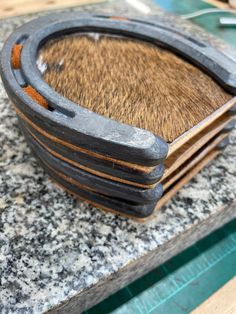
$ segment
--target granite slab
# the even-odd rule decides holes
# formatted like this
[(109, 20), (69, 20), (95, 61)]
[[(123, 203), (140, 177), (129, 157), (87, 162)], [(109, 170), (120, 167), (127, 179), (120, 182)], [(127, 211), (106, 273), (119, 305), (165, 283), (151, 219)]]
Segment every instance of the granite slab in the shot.
[[(0, 314), (15, 313), (79, 313), (95, 304), (137, 278), (165, 261), (236, 216), (236, 130), (232, 133), (229, 146), (223, 155), (216, 159), (179, 192), (151, 221), (140, 224), (129, 219), (106, 213), (74, 198), (53, 184), (51, 180), (36, 162), (19, 130), (16, 115), (1, 84), (0, 89), (0, 289)], [(151, 11), (161, 18), (200, 37), (204, 40), (209, 40), (236, 59), (236, 54), (231, 48), (187, 22), (182, 23), (173, 16), (167, 16), (157, 9), (153, 7)], [(36, 16), (35, 14), (0, 21), (0, 45), (2, 46), (4, 39), (18, 26)], [(114, 1), (98, 6), (89, 6), (74, 10), (100, 10), (134, 14), (134, 9), (128, 6), (125, 1)]]

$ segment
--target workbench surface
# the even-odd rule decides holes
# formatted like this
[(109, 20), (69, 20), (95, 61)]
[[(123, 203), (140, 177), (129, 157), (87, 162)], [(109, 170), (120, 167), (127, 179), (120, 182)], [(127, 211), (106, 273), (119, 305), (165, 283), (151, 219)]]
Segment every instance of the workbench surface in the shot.
[[(236, 130), (230, 137), (231, 144), (226, 150), (224, 154), (215, 160), (178, 193), (151, 221), (143, 224), (136, 223), (129, 219), (109, 214), (78, 201), (56, 186), (52, 182), (32, 156), (28, 147), (18, 127), (16, 115), (1, 84), (0, 89), (0, 143), (1, 148), (0, 161), (0, 313), (42, 313), (51, 310), (51, 313), (77, 313), (92, 306), (120, 288), (152, 269), (212, 231), (235, 217), (236, 191)], [(1, 44), (16, 27), (36, 16), (35, 15), (0, 20), (0, 32)], [(98, 7), (106, 11), (112, 9), (117, 15), (119, 11), (129, 13), (128, 5), (121, 1), (90, 7), (83, 7), (83, 10), (93, 10)], [(210, 40), (232, 55), (231, 49), (187, 23), (182, 27), (205, 40)], [(162, 12), (153, 9), (151, 13), (156, 13), (163, 19), (167, 19)], [(169, 17), (170, 23), (175, 23), (178, 28), (180, 23), (173, 17)]]

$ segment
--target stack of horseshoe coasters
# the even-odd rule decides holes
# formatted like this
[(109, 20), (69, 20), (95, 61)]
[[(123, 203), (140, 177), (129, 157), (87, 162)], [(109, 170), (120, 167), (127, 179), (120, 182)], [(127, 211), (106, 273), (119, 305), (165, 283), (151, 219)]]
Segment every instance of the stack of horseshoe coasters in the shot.
[(217, 156), (228, 145), (228, 134), (234, 127), (234, 115), (236, 111), (236, 62), (208, 44), (176, 30), (157, 20), (153, 22), (125, 17), (71, 13), (61, 13), (41, 17), (18, 28), (8, 39), (3, 48), (1, 58), (1, 74), (4, 85), (18, 115), (20, 127), (33, 153), (47, 173), (61, 186), (74, 195), (100, 208), (140, 220), (144, 220), (149, 217), (167, 201), (209, 162)]

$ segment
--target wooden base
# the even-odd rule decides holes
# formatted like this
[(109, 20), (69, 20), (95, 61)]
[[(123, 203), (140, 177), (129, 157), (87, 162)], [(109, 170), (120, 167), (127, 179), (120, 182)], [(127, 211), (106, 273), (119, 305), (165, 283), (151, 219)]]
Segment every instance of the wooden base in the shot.
[(83, 5), (87, 5), (96, 3), (105, 2), (105, 0), (49, 0), (43, 0), (39, 1), (31, 0), (9, 0), (7, 1), (1, 1), (0, 8), (0, 14), (1, 18), (5, 18), (15, 16), (26, 14), (52, 10), (61, 9), (65, 8), (78, 6)]

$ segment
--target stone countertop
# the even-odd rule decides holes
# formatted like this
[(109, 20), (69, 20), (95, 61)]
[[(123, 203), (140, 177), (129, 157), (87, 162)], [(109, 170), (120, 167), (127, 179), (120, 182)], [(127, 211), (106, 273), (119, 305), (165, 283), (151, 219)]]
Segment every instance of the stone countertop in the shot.
[[(231, 145), (226, 149), (225, 153), (210, 164), (188, 184), (149, 222), (140, 224), (129, 219), (105, 213), (74, 198), (54, 185), (33, 157), (18, 127), (16, 116), (1, 84), (0, 89), (0, 145), (1, 149), (0, 160), (0, 313), (43, 313), (49, 311), (53, 313), (78, 313), (90, 307), (182, 250), (213, 230), (235, 217), (236, 193), (236, 129), (230, 137)], [(1, 46), (5, 38), (18, 26), (37, 15), (29, 15), (0, 21)], [(232, 55), (231, 49), (187, 23), (181, 24), (171, 15), (167, 21), (196, 34), (205, 40), (210, 40)], [(120, 11), (129, 14), (129, 9), (121, 0), (98, 6), (83, 7), (83, 10), (93, 10), (97, 8), (105, 10), (113, 9), (116, 14)], [(151, 10), (163, 19), (167, 19), (162, 12)]]

